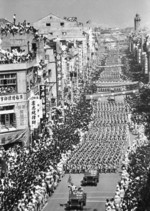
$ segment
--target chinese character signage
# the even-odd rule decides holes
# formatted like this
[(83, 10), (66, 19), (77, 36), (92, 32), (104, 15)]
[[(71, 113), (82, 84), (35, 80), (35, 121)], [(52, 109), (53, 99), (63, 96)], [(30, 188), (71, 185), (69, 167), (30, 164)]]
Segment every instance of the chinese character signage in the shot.
[(50, 85), (48, 84), (46, 84), (46, 111), (47, 117), (48, 117), (50, 109), (50, 99), (49, 101), (50, 97), (49, 95), (50, 93)]
[(27, 101), (22, 102), (17, 103), (17, 105), (15, 105), (15, 107), (16, 121), (17, 129), (23, 129), (27, 127), (28, 127), (28, 115), (27, 111), (28, 113), (27, 106)]
[(46, 116), (46, 85), (40, 85), (40, 98), (42, 101), (42, 109), (43, 117), (45, 120)]
[(37, 123), (36, 120), (36, 99), (32, 99), (34, 100), (30, 100), (29, 103), (29, 113), (30, 127), (32, 131), (35, 127), (36, 128)]
[(18, 102), (22, 102), (20, 101), (26, 100), (25, 94), (16, 94), (12, 95), (8, 95), (0, 96), (0, 103), (5, 104), (3, 103), (8, 103), (12, 102), (13, 103)]
[(40, 119), (43, 117), (42, 106), (42, 100), (40, 99), (36, 99), (36, 107), (37, 111), (36, 109), (37, 115), (37, 123), (39, 124), (40, 123)]
[(24, 115), (24, 110), (20, 110), (20, 125), (23, 126), (24, 126), (24, 118), (25, 120)]
[(39, 99), (31, 99), (29, 102), (29, 114), (30, 126), (31, 130), (35, 129), (36, 127), (37, 129), (40, 122), (40, 120), (42, 117), (42, 101)]

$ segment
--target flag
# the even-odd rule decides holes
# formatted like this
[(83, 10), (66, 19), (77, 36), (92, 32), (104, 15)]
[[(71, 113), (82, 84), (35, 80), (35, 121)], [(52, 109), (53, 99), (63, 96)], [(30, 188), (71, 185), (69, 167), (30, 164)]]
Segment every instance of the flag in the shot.
[(72, 185), (73, 184), (71, 174), (69, 174), (68, 181), (68, 183)]
[(91, 24), (91, 20), (89, 20), (85, 23), (87, 24)]

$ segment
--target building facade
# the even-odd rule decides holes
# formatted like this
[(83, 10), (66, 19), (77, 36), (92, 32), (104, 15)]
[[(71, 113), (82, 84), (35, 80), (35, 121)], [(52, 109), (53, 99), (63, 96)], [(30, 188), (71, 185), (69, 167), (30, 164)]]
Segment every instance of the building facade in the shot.
[(43, 42), (39, 39), (35, 39), (34, 33), (27, 33), (21, 34), (17, 33), (13, 36), (11, 33), (7, 35), (1, 35), (1, 41), (0, 58), (0, 145), (12, 144), (17, 142), (21, 143), (25, 146), (29, 146), (29, 139), (31, 124), (28, 119), (31, 119), (31, 114), (29, 114), (29, 100), (31, 97), (31, 93), (39, 96), (39, 85), (42, 83), (43, 73), (40, 76), (41, 70), (43, 71), (42, 65), (39, 69), (39, 62), (44, 51)]
[(0, 67), (0, 91), (1, 89), (0, 96), (0, 145), (11, 144), (9, 143), (17, 142), (15, 141), (21, 142), (25, 145), (28, 145), (29, 136), (28, 111), (28, 102), (26, 94), (27, 90), (27, 82), (26, 84), (27, 76), (27, 70), (31, 68), (33, 64), (1, 64)]

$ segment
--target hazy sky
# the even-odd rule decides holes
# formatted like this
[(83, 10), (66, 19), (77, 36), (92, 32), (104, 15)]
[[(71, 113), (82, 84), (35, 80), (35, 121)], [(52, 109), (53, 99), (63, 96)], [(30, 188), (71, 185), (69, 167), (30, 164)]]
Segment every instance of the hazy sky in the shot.
[(136, 13), (140, 13), (142, 20), (142, 26), (150, 24), (150, 0), (0, 0), (0, 18), (5, 18), (12, 21), (13, 14), (16, 13), (17, 17), (17, 21), (23, 21), (25, 18), (29, 22), (33, 22), (51, 13), (61, 17), (68, 16), (73, 16), (77, 17), (79, 21), (84, 22), (90, 19), (92, 22), (104, 25), (108, 25), (114, 27), (120, 27), (133, 26), (133, 19)]

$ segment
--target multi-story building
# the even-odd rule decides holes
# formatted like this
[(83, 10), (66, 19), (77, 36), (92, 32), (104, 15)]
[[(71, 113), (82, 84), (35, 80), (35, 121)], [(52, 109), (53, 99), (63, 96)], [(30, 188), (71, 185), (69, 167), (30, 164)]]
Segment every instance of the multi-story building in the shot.
[(22, 142), (26, 145), (27, 145), (29, 133), (28, 114), (28, 102), (26, 94), (27, 92), (27, 71), (29, 71), (33, 66), (33, 62), (29, 62), (31, 63), (17, 64), (0, 64), (0, 145), (10, 144), (11, 143), (17, 141)]
[(0, 54), (0, 145), (10, 144), (15, 142), (19, 142), (25, 145), (29, 144), (30, 125), (29, 118), (29, 99), (31, 96), (31, 90), (35, 95), (39, 95), (39, 84), (41, 84), (43, 76), (43, 69), (38, 67), (39, 62), (42, 57), (41, 56), (44, 51), (43, 42), (41, 39), (36, 40), (33, 33), (27, 33), (21, 34), (17, 33), (14, 35), (10, 34), (6, 35), (1, 35), (1, 41), (2, 39)]
[(51, 13), (49, 15), (39, 20), (32, 25), (37, 29), (39, 33), (47, 36), (47, 38), (52, 39), (50, 38), (55, 38), (59, 37), (61, 39), (68, 39), (77, 37), (82, 36), (83, 29), (83, 25), (82, 24), (78, 22), (76, 18), (70, 18), (72, 19), (66, 18), (61, 18)]
[[(94, 39), (93, 35), (92, 30), (89, 25), (83, 26), (83, 24), (78, 22), (76, 17), (70, 18), (60, 18), (53, 14), (49, 14), (49, 15), (39, 20), (33, 24), (34, 26), (42, 36), (46, 37), (47, 39), (44, 49), (45, 49), (45, 57), (47, 65), (47, 73), (46, 73), (49, 77), (49, 81), (50, 87), (49, 85), (51, 91), (49, 96), (53, 96), (53, 101), (55, 100), (56, 104), (64, 98), (64, 90), (68, 90), (68, 92), (71, 92), (72, 87), (78, 87), (80, 77), (82, 81), (85, 79), (87, 64), (90, 61), (95, 50), (94, 45)], [(52, 49), (51, 44), (53, 47)], [(51, 72), (51, 74), (48, 73)]]

